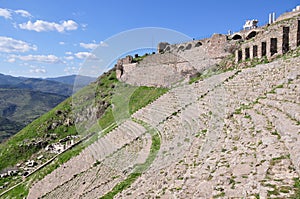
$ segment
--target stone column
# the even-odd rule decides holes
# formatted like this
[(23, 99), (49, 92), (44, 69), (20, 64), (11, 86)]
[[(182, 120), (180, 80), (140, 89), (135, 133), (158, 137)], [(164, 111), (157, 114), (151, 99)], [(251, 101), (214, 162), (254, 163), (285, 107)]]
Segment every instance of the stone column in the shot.
[(253, 47), (252, 45), (249, 49), (250, 57), (249, 57), (252, 61), (253, 57)]

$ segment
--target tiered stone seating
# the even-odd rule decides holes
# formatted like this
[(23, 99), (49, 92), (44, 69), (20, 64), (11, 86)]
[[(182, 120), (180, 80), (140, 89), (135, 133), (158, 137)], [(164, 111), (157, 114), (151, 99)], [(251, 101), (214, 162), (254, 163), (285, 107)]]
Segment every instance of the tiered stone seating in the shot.
[[(148, 170), (141, 175), (129, 188), (118, 194), (116, 198), (212, 198), (216, 197), (233, 198), (254, 198), (258, 196), (262, 198), (289, 198), (295, 192), (293, 178), (300, 176), (300, 155), (299, 104), (299, 68), (300, 58), (293, 58), (287, 61), (280, 60), (267, 64), (245, 69), (238, 73), (234, 71), (216, 75), (199, 82), (174, 88), (149, 105), (136, 112), (133, 117), (143, 121), (160, 130), (161, 146), (156, 158)], [(128, 158), (122, 150), (137, 142), (137, 138), (142, 136), (145, 131), (143, 127), (131, 121), (127, 121), (118, 128), (86, 149), (79, 158), (87, 158), (83, 164), (84, 170), (73, 179), (60, 177), (56, 179), (64, 183), (58, 183), (47, 176), (44, 180), (50, 180), (50, 188), (46, 187), (45, 193), (54, 190), (51, 196), (58, 197), (56, 189), (78, 194), (83, 198), (96, 198), (111, 190), (113, 186), (124, 179), (134, 163), (146, 161), (142, 158), (134, 156), (134, 151)], [(139, 154), (147, 154), (151, 144), (147, 141), (133, 147), (144, 152)], [(74, 176), (69, 168), (52, 174), (59, 176), (66, 172), (68, 176)], [(95, 168), (85, 168), (96, 160), (104, 160)], [(42, 185), (37, 184), (34, 189), (43, 189)], [(112, 167), (111, 171), (103, 170), (105, 166)], [(87, 181), (92, 179), (81, 186), (80, 181)], [(74, 196), (66, 193), (65, 198)], [(106, 176), (102, 179), (98, 174)], [(120, 176), (110, 180), (115, 175)]]
[(189, 50), (183, 51), (179, 51), (178, 54), (178, 58), (179, 56), (181, 60), (188, 61), (192, 67), (196, 68), (198, 72), (199, 71), (203, 71), (214, 65), (218, 63), (221, 59), (213, 58), (209, 58), (209, 57), (205, 48), (201, 47), (197, 48), (193, 48)]
[(162, 96), (152, 103), (146, 107), (141, 109), (134, 114), (133, 113), (133, 117), (142, 120), (147, 123), (155, 127), (161, 122), (163, 121), (169, 116), (181, 109), (187, 105), (196, 101), (201, 96), (206, 94), (227, 79), (232, 76), (236, 72), (232, 71), (225, 73), (221, 74), (208, 78), (203, 81), (189, 85), (180, 86), (173, 89), (169, 92)]
[(132, 121), (126, 121), (114, 130), (85, 149), (77, 156), (73, 158), (67, 162), (50, 174), (48, 175), (42, 180), (35, 184), (32, 190), (29, 194), (29, 197), (36, 198), (46, 193), (47, 193), (71, 179), (73, 176), (85, 171), (93, 164), (97, 161), (100, 161), (112, 154), (121, 148), (125, 145), (130, 143), (146, 132), (146, 129), (142, 126)]
[(44, 196), (44, 198), (62, 198), (60, 199), (69, 198), (96, 198), (100, 195), (102, 195), (107, 192), (118, 183), (124, 180), (131, 171), (135, 164), (144, 163), (149, 154), (151, 146), (151, 135), (145, 135), (140, 138), (127, 145), (102, 161), (99, 165), (94, 166), (87, 170), (75, 176), (71, 179), (63, 184), (57, 187), (49, 193)]
[[(259, 196), (263, 198), (272, 198), (276, 197), (287, 198), (294, 193), (294, 183), (293, 178), (298, 177), (300, 143), (298, 143), (299, 128), (297, 111), (300, 106), (294, 100), (298, 98), (297, 93), (298, 84), (296, 78), (291, 82), (289, 78), (290, 74), (294, 74), (298, 65), (287, 67), (285, 62), (279, 60), (277, 63), (273, 63), (243, 70), (220, 86), (215, 88), (198, 100), (192, 101), (176, 115), (162, 122), (158, 126), (162, 136), (162, 144), (160, 153), (148, 172), (144, 174), (127, 190), (119, 194), (117, 198), (149, 198), (153, 197), (170, 198), (174, 197), (187, 198), (238, 197), (253, 198)], [(176, 148), (174, 152), (175, 142), (180, 143), (188, 134), (185, 129), (190, 133), (195, 132), (199, 129), (205, 130), (205, 136), (193, 140), (188, 147), (184, 145)], [(283, 107), (285, 101), (277, 99), (279, 94), (283, 96), (290, 96), (287, 107)], [(202, 82), (193, 85), (192, 93), (196, 93)], [(275, 87), (285, 82), (283, 91)], [(185, 147), (186, 153), (181, 153), (180, 147)], [(292, 62), (297, 63), (297, 58)], [(272, 94), (272, 100), (268, 97)], [(240, 107), (240, 111), (234, 111)], [(204, 152), (208, 149), (210, 153)]]

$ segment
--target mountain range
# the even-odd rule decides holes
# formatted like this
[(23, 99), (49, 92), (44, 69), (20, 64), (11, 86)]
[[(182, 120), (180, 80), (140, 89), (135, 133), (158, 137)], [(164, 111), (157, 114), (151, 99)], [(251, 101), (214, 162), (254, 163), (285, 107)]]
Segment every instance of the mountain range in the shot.
[[(84, 76), (79, 76), (73, 75), (54, 78), (45, 78), (47, 79), (35, 78), (17, 77), (1, 74), (0, 75), (0, 142), (9, 138), (41, 115), (47, 112), (73, 94), (73, 90), (74, 92), (95, 80), (95, 78)], [(73, 86), (76, 82), (76, 88)]]

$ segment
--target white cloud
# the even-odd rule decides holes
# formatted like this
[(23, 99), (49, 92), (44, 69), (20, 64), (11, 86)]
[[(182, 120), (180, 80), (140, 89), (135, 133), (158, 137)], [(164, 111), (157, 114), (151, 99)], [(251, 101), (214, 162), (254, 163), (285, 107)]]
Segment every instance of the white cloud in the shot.
[(97, 58), (95, 55), (89, 52), (79, 52), (75, 54), (73, 54), (77, 57), (75, 58), (82, 59), (88, 59), (86, 58), (96, 60)]
[(77, 74), (79, 71), (79, 69), (75, 67), (67, 67), (64, 69), (64, 73), (65, 71), (67, 75), (73, 74)]
[(15, 10), (15, 13), (21, 15), (23, 17), (28, 18), (33, 16), (28, 12), (29, 11), (24, 10)]
[(102, 41), (100, 42), (100, 46), (104, 47), (108, 47), (108, 44)]
[(69, 52), (65, 52), (66, 55), (72, 55), (72, 52), (68, 51)]
[(44, 67), (30, 66), (31, 69), (28, 71), (31, 73), (39, 74), (43, 74), (47, 73), (47, 71)]
[(71, 20), (63, 21), (59, 23), (45, 21), (41, 20), (38, 20), (34, 22), (29, 21), (26, 23), (19, 24), (19, 27), (22, 29), (26, 30), (30, 30), (38, 32), (52, 31), (56, 31), (61, 33), (67, 31), (75, 30), (78, 28), (78, 24), (75, 21)]
[(86, 49), (91, 49), (91, 50), (96, 48), (98, 45), (99, 44), (93, 43), (80, 43), (80, 47), (82, 47)]
[(5, 8), (0, 8), (0, 16), (5, 18), (6, 19), (10, 19), (12, 18), (12, 14), (14, 14), (14, 13), (26, 18), (32, 17), (32, 16), (28, 11), (20, 9), (18, 10), (13, 10)]
[(75, 58), (72, 56), (66, 56), (63, 58), (69, 61), (73, 60)]
[(6, 19), (11, 19), (11, 11), (9, 9), (1, 8), (0, 9), (0, 16), (5, 18)]
[(7, 60), (8, 61), (6, 62), (13, 63), (17, 60), (14, 58), (10, 58)]
[(92, 50), (99, 46), (105, 47), (109, 46), (107, 44), (102, 41), (98, 44), (93, 41), (95, 43), (80, 43), (80, 47), (84, 47), (83, 48)]
[(0, 36), (0, 52), (10, 53), (13, 52), (26, 52), (32, 50), (37, 50), (37, 48), (36, 46), (20, 40), (12, 39), (14, 38)]
[(32, 73), (44, 73), (42, 74), (47, 73), (46, 69), (30, 69), (29, 72)]
[(53, 55), (28, 55), (24, 56), (16, 55), (11, 55), (8, 60), (9, 61), (14, 61), (14, 63), (17, 59), (22, 61), (35, 62), (48, 63), (53, 64), (60, 63), (61, 61), (57, 56)]
[(61, 45), (65, 45), (65, 42), (62, 41), (58, 43)]
[(85, 31), (87, 30), (87, 26), (89, 25), (86, 24), (81, 24), (82, 30)]

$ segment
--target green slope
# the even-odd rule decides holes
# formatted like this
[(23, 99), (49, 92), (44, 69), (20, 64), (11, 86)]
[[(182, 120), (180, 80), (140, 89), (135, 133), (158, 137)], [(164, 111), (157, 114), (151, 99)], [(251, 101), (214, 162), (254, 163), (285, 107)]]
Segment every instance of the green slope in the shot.
[(0, 124), (1, 124), (0, 137), (0, 142), (2, 142), (4, 138), (7, 138), (12, 135), (18, 132), (22, 128), (46, 112), (47, 112), (64, 100), (67, 97), (59, 95), (27, 90), (19, 89), (0, 88), (0, 115), (3, 119)]
[[(69, 135), (74, 135), (78, 134), (74, 122), (75, 124), (74, 114), (79, 117), (92, 107), (97, 109), (96, 115), (97, 121), (94, 125), (86, 125), (91, 119), (87, 118), (80, 123), (81, 124), (92, 128), (87, 130), (78, 132), (82, 135), (100, 129), (92, 127), (100, 125), (102, 129), (113, 123), (115, 119), (112, 110), (116, 112), (115, 108), (111, 105), (115, 100), (120, 98), (115, 97), (117, 92), (116, 88), (120, 85), (122, 85), (116, 78), (114, 69), (112, 70), (97, 79), (97, 81), (82, 89), (72, 98), (68, 98), (53, 109), (32, 122), (18, 133), (5, 142), (0, 145), (0, 170), (26, 160), (38, 152), (47, 144), (55, 142)], [(126, 86), (130, 88), (130, 90), (134, 91), (128, 100), (130, 101), (121, 102), (120, 105), (127, 104), (129, 105), (129, 114), (135, 111), (151, 102), (167, 91), (167, 89), (161, 88), (138, 87)], [(77, 100), (81, 102), (76, 108), (71, 105)], [(81, 127), (80, 125), (77, 125), (77, 129)], [(117, 111), (119, 110), (117, 106)]]

